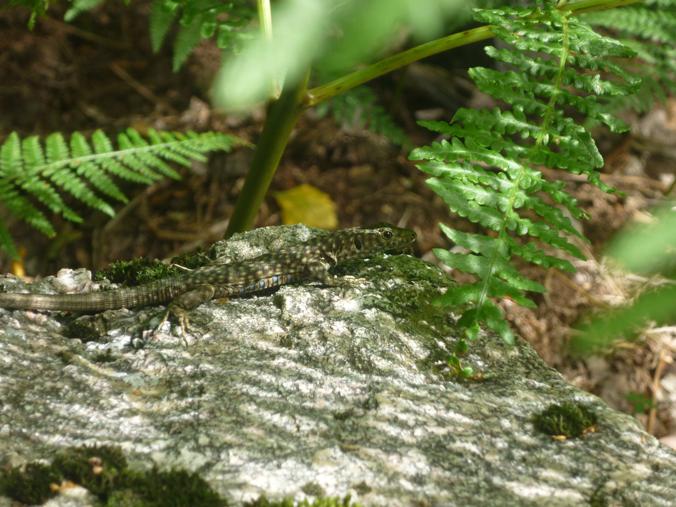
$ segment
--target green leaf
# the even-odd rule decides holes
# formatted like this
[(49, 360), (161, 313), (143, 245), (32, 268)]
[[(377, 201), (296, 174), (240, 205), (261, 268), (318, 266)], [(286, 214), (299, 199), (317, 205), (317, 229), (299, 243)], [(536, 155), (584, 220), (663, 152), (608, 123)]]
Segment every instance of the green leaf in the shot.
[(178, 13), (178, 4), (175, 4), (172, 10), (165, 0), (153, 0), (153, 4), (150, 13), (150, 42), (154, 53), (158, 52), (162, 46), (172, 24)]
[(104, 2), (102, 0), (72, 0), (72, 5), (66, 12), (63, 19), (67, 22), (71, 22), (78, 16), (83, 12), (91, 10), (97, 7)]
[(179, 28), (178, 35), (174, 43), (173, 68), (179, 70), (200, 40), (215, 37), (218, 48), (236, 51), (242, 42), (250, 38), (250, 33), (252, 29), (252, 21), (256, 16), (255, 3), (245, 1), (225, 2), (220, 2), (212, 0), (193, 0), (189, 1), (165, 0), (153, 0), (149, 22), (151, 45), (154, 52), (158, 52), (162, 46), (175, 22), (179, 20)]
[(506, 245), (494, 238), (478, 234), (468, 233), (453, 229), (443, 224), (439, 224), (440, 228), (449, 239), (456, 244), (466, 248), (472, 252), (486, 256), (493, 255), (497, 250), (502, 258), (507, 256)]
[(488, 259), (482, 256), (470, 254), (460, 254), (452, 253), (446, 250), (438, 248), (432, 250), (441, 261), (449, 267), (484, 278), (492, 275), (492, 265)]
[[(100, 129), (93, 133), (90, 139), (78, 132), (73, 133), (68, 142), (61, 133), (50, 134), (43, 142), (36, 136), (27, 137), (22, 141), (16, 133), (10, 134), (0, 146), (0, 201), (7, 210), (48, 236), (53, 236), (55, 231), (40, 207), (43, 206), (51, 212), (75, 222), (82, 222), (81, 216), (63, 201), (62, 194), (67, 193), (87, 206), (112, 216), (115, 211), (104, 197), (108, 197), (125, 203), (127, 199), (115, 181), (116, 178), (147, 184), (166, 176), (178, 178), (179, 174), (166, 163), (174, 160), (188, 166), (193, 160), (205, 160), (205, 153), (216, 150), (229, 151), (233, 145), (244, 143), (235, 137), (219, 133), (187, 133), (150, 131), (146, 137), (131, 128), (118, 137), (118, 148)], [(11, 240), (2, 237), (7, 231), (3, 228), (0, 232), (0, 246), (16, 253)]]
[(501, 310), (488, 299), (484, 304), (479, 313), (479, 317), (488, 327), (494, 331), (508, 344), (513, 345), (515, 340), (514, 335), (509, 326)]
[(616, 308), (595, 319), (588, 325), (582, 328), (580, 334), (574, 336), (570, 343), (570, 351), (577, 355), (588, 355), (605, 351), (614, 343), (623, 339), (628, 340), (636, 338), (637, 332), (649, 321), (655, 322), (659, 325), (673, 325), (676, 321), (676, 286), (669, 284), (641, 295), (631, 306)]
[(189, 24), (185, 25), (181, 24), (174, 46), (174, 51), (172, 65), (174, 72), (178, 71), (186, 61), (189, 55), (201, 40), (202, 36), (201, 34), (202, 24), (204, 20), (201, 16), (196, 16)]
[(0, 223), (0, 248), (6, 252), (8, 256), (14, 260), (18, 260), (20, 257), (9, 232), (4, 225), (5, 224)]
[(467, 201), (462, 194), (458, 192), (437, 178), (431, 178), (426, 181), (427, 185), (435, 191), (446, 203), (452, 211), (474, 223), (478, 223), (490, 229), (499, 230), (503, 222), (503, 216), (497, 211), (489, 207), (479, 205), (473, 202)]
[(21, 159), (22, 155), (20, 138), (16, 132), (12, 132), (7, 138), (0, 148), (0, 174), (5, 175), (8, 177), (14, 177), (21, 169)]
[(447, 306), (455, 308), (462, 307), (470, 303), (474, 303), (478, 302), (481, 293), (482, 283), (476, 283), (474, 284), (466, 284), (449, 287), (443, 295), (435, 299), (435, 303), (443, 306)]
[(666, 271), (676, 258), (676, 208), (670, 205), (666, 205), (657, 211), (654, 222), (650, 224), (639, 226), (628, 227), (615, 238), (609, 248), (608, 254), (614, 258), (627, 269), (645, 275), (651, 275)]
[(328, 105), (335, 118), (340, 124), (349, 129), (358, 128), (365, 128), (388, 139), (395, 144), (405, 146), (411, 143), (401, 127), (397, 125), (388, 112), (378, 102), (378, 98), (371, 88), (365, 86), (361, 86), (333, 98)]

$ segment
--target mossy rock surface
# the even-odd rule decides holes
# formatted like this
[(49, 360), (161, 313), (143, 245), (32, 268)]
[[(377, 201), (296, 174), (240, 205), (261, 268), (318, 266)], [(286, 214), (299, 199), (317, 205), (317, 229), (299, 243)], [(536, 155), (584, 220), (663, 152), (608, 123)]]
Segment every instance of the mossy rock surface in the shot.
[[(190, 315), (195, 336), (182, 337), (165, 327), (141, 348), (131, 347), (146, 324), (157, 326), (165, 307), (119, 310), (78, 318), (96, 321), (101, 336), (91, 342), (67, 334), (57, 314), (0, 310), (0, 401), (0, 456), (12, 456), (12, 464), (51, 459), (68, 441), (72, 447), (113, 444), (122, 448), (130, 470), (181, 470), (201, 478), (221, 498), (237, 507), (264, 497), (271, 502), (345, 498), (364, 506), (408, 507), (412, 505), (506, 506), (521, 505), (578, 506), (594, 500), (668, 506), (676, 496), (676, 455), (640, 429), (633, 418), (610, 409), (597, 398), (570, 385), (521, 340), (511, 347), (490, 334), (482, 334), (462, 357), (463, 365), (471, 366), (476, 375), (466, 379), (450, 374), (444, 365), (460, 339), (453, 314), (433, 304), (450, 282), (437, 268), (411, 256), (377, 256), (336, 268), (340, 283), (330, 287), (315, 283), (286, 286), (273, 293), (203, 305)], [(246, 259), (301, 243), (317, 232), (300, 226), (263, 229), (237, 236), (209, 251), (223, 262)], [(551, 406), (567, 403), (587, 407), (596, 417), (595, 429), (561, 441), (537, 429), (533, 418)], [(87, 272), (78, 269), (28, 287), (13, 278), (6, 278), (6, 290), (52, 291), (64, 284), (86, 288)], [(108, 496), (122, 505), (144, 500), (136, 490), (116, 490)]]

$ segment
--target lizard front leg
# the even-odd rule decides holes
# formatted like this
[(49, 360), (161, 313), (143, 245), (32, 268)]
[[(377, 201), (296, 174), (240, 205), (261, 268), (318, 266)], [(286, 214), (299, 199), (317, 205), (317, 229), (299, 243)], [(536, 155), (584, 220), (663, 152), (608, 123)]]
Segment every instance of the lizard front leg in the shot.
[(330, 273), (329, 269), (337, 263), (337, 259), (329, 255), (328, 260), (319, 257), (313, 258), (307, 258), (303, 260), (305, 276), (309, 279), (318, 281), (327, 286), (336, 287), (348, 287), (353, 283), (360, 280), (360, 278), (349, 275), (338, 276)]
[(319, 281), (325, 285), (330, 286), (337, 285), (338, 278), (330, 273), (329, 270), (331, 266), (328, 262), (320, 258), (309, 258), (303, 260), (305, 275), (308, 279)]
[(189, 324), (188, 315), (190, 311), (202, 304), (212, 299), (216, 291), (213, 285), (204, 284), (182, 293), (173, 299), (169, 305), (163, 319), (158, 326), (159, 329), (166, 321), (170, 314), (174, 316), (180, 324), (183, 334), (186, 334)]
[(321, 258), (309, 258), (304, 260), (304, 269), (305, 275), (308, 279), (318, 281), (327, 286), (334, 287), (349, 287), (350, 283), (360, 279), (353, 276), (339, 276), (331, 274), (329, 270), (335, 263), (333, 258), (329, 256), (329, 261)]

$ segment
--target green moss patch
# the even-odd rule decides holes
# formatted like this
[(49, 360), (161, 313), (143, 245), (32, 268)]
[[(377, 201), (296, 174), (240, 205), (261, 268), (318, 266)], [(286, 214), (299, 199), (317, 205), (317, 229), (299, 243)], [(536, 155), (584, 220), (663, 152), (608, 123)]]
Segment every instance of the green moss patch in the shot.
[(39, 463), (29, 463), (25, 467), (19, 468), (14, 468), (0, 472), (0, 493), (22, 503), (31, 505), (43, 503), (55, 495), (56, 487), (61, 481), (61, 477), (50, 466)]
[(80, 316), (74, 319), (70, 316), (61, 321), (64, 325), (63, 332), (64, 336), (71, 338), (78, 338), (84, 343), (96, 341), (100, 340), (102, 335), (106, 334), (106, 330), (100, 327), (97, 322), (91, 319)]
[(127, 461), (119, 448), (107, 446), (94, 446), (88, 447), (84, 446), (69, 449), (58, 453), (52, 463), (53, 470), (64, 478), (82, 486), (101, 499), (105, 499), (116, 486), (123, 481), (123, 475), (127, 467)]
[(208, 253), (203, 249), (200, 248), (189, 253), (179, 255), (171, 259), (172, 264), (178, 265), (190, 269), (194, 269), (214, 263), (214, 259), (208, 255)]
[(533, 420), (534, 425), (539, 431), (560, 439), (579, 437), (587, 433), (594, 432), (598, 421), (596, 414), (583, 404), (572, 402), (565, 402), (560, 404), (550, 406), (542, 412), (536, 415)]
[(178, 274), (181, 272), (177, 267), (167, 265), (158, 260), (152, 260), (140, 258), (129, 260), (122, 260), (111, 263), (106, 269), (96, 272), (94, 276), (95, 280), (100, 281), (107, 278), (110, 282), (131, 286), (135, 286), (150, 282), (159, 279)]
[(341, 499), (335, 498), (322, 498), (312, 501), (304, 500), (298, 503), (297, 503), (292, 499), (286, 499), (275, 501), (270, 501), (264, 496), (252, 502), (244, 503), (245, 507), (360, 507), (360, 505), (352, 502), (349, 495)]
[[(128, 468), (126, 459), (119, 447), (109, 446), (82, 446), (63, 450), (56, 455), (51, 464), (33, 463), (0, 471), (0, 496), (6, 496), (18, 502), (31, 505), (42, 504), (57, 494), (64, 483), (71, 482), (83, 487), (98, 499), (99, 505), (106, 507), (227, 507), (228, 502), (212, 489), (207, 482), (197, 474), (178, 469), (163, 471), (153, 468), (147, 471), (136, 471)], [(306, 500), (297, 503), (292, 499), (270, 501), (263, 497), (245, 505), (252, 507), (360, 507), (349, 498), (319, 498), (311, 502)], [(319, 493), (321, 488), (317, 486), (312, 493)]]
[(222, 498), (198, 475), (181, 470), (160, 471), (155, 468), (148, 471), (136, 471), (128, 469), (126, 459), (119, 447), (105, 446), (87, 446), (67, 449), (58, 453), (51, 464), (30, 463), (25, 466), (0, 472), (0, 493), (24, 504), (41, 504), (56, 494), (64, 481), (70, 481), (83, 487), (96, 496), (104, 507), (181, 507), (214, 507), (227, 506), (227, 502)]
[(200, 250), (192, 253), (179, 256), (172, 259), (172, 264), (167, 264), (157, 260), (152, 260), (140, 257), (130, 260), (120, 260), (112, 263), (105, 269), (94, 273), (94, 280), (100, 281), (104, 279), (127, 286), (137, 286), (157, 280), (185, 273), (185, 271), (177, 266), (192, 269), (198, 268), (213, 262), (204, 251)]
[(195, 473), (190, 473), (184, 470), (176, 470), (162, 471), (155, 469), (141, 473), (126, 472), (123, 482), (124, 489), (111, 496), (106, 504), (107, 507), (128, 507), (132, 506), (157, 507), (176, 507), (185, 506), (216, 507), (228, 505), (226, 501), (213, 491), (207, 482)]

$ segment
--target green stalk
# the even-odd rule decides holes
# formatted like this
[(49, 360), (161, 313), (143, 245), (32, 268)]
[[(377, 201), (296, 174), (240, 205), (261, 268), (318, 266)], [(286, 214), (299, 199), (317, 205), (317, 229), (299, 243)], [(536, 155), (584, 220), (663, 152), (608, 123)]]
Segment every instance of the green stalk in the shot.
[(285, 86), (278, 100), (271, 104), (260, 138), (256, 146), (252, 162), (225, 234), (226, 239), (235, 233), (250, 229), (253, 225), (260, 206), (266, 194), (293, 129), (302, 110), (302, 101), (307, 89), (307, 85), (309, 74), (309, 70), (300, 81), (292, 86)]
[(636, 3), (643, 3), (643, 0), (582, 0), (580, 1), (560, 6), (561, 10), (569, 10), (576, 15), (583, 14), (589, 12), (610, 9), (625, 6)]
[(270, 2), (269, 0), (257, 0), (257, 11), (259, 15), (259, 23), (261, 28), (261, 32), (266, 40), (272, 40), (272, 18)]
[(487, 39), (493, 36), (491, 26), (487, 25), (480, 27), (463, 31), (438, 39), (423, 44), (391, 56), (373, 64), (321, 86), (309, 90), (305, 99), (305, 105), (311, 107), (357, 86), (429, 56), (461, 46)]
[[(273, 37), (272, 26), (272, 14), (270, 0), (257, 0), (257, 9), (261, 35), (266, 41), (271, 42)], [(281, 90), (281, 86), (277, 78), (273, 77), (271, 83), (272, 95), (275, 99), (279, 98)]]
[[(430, 56), (458, 47), (488, 39), (493, 37), (492, 28), (489, 24), (460, 32), (438, 39), (423, 44), (391, 56), (323, 85), (308, 90), (305, 100), (305, 106), (311, 107), (353, 88), (383, 75)], [(560, 8), (570, 11), (576, 15), (583, 13), (614, 8), (641, 2), (643, 0), (582, 0), (582, 1), (569, 4), (562, 4)]]

